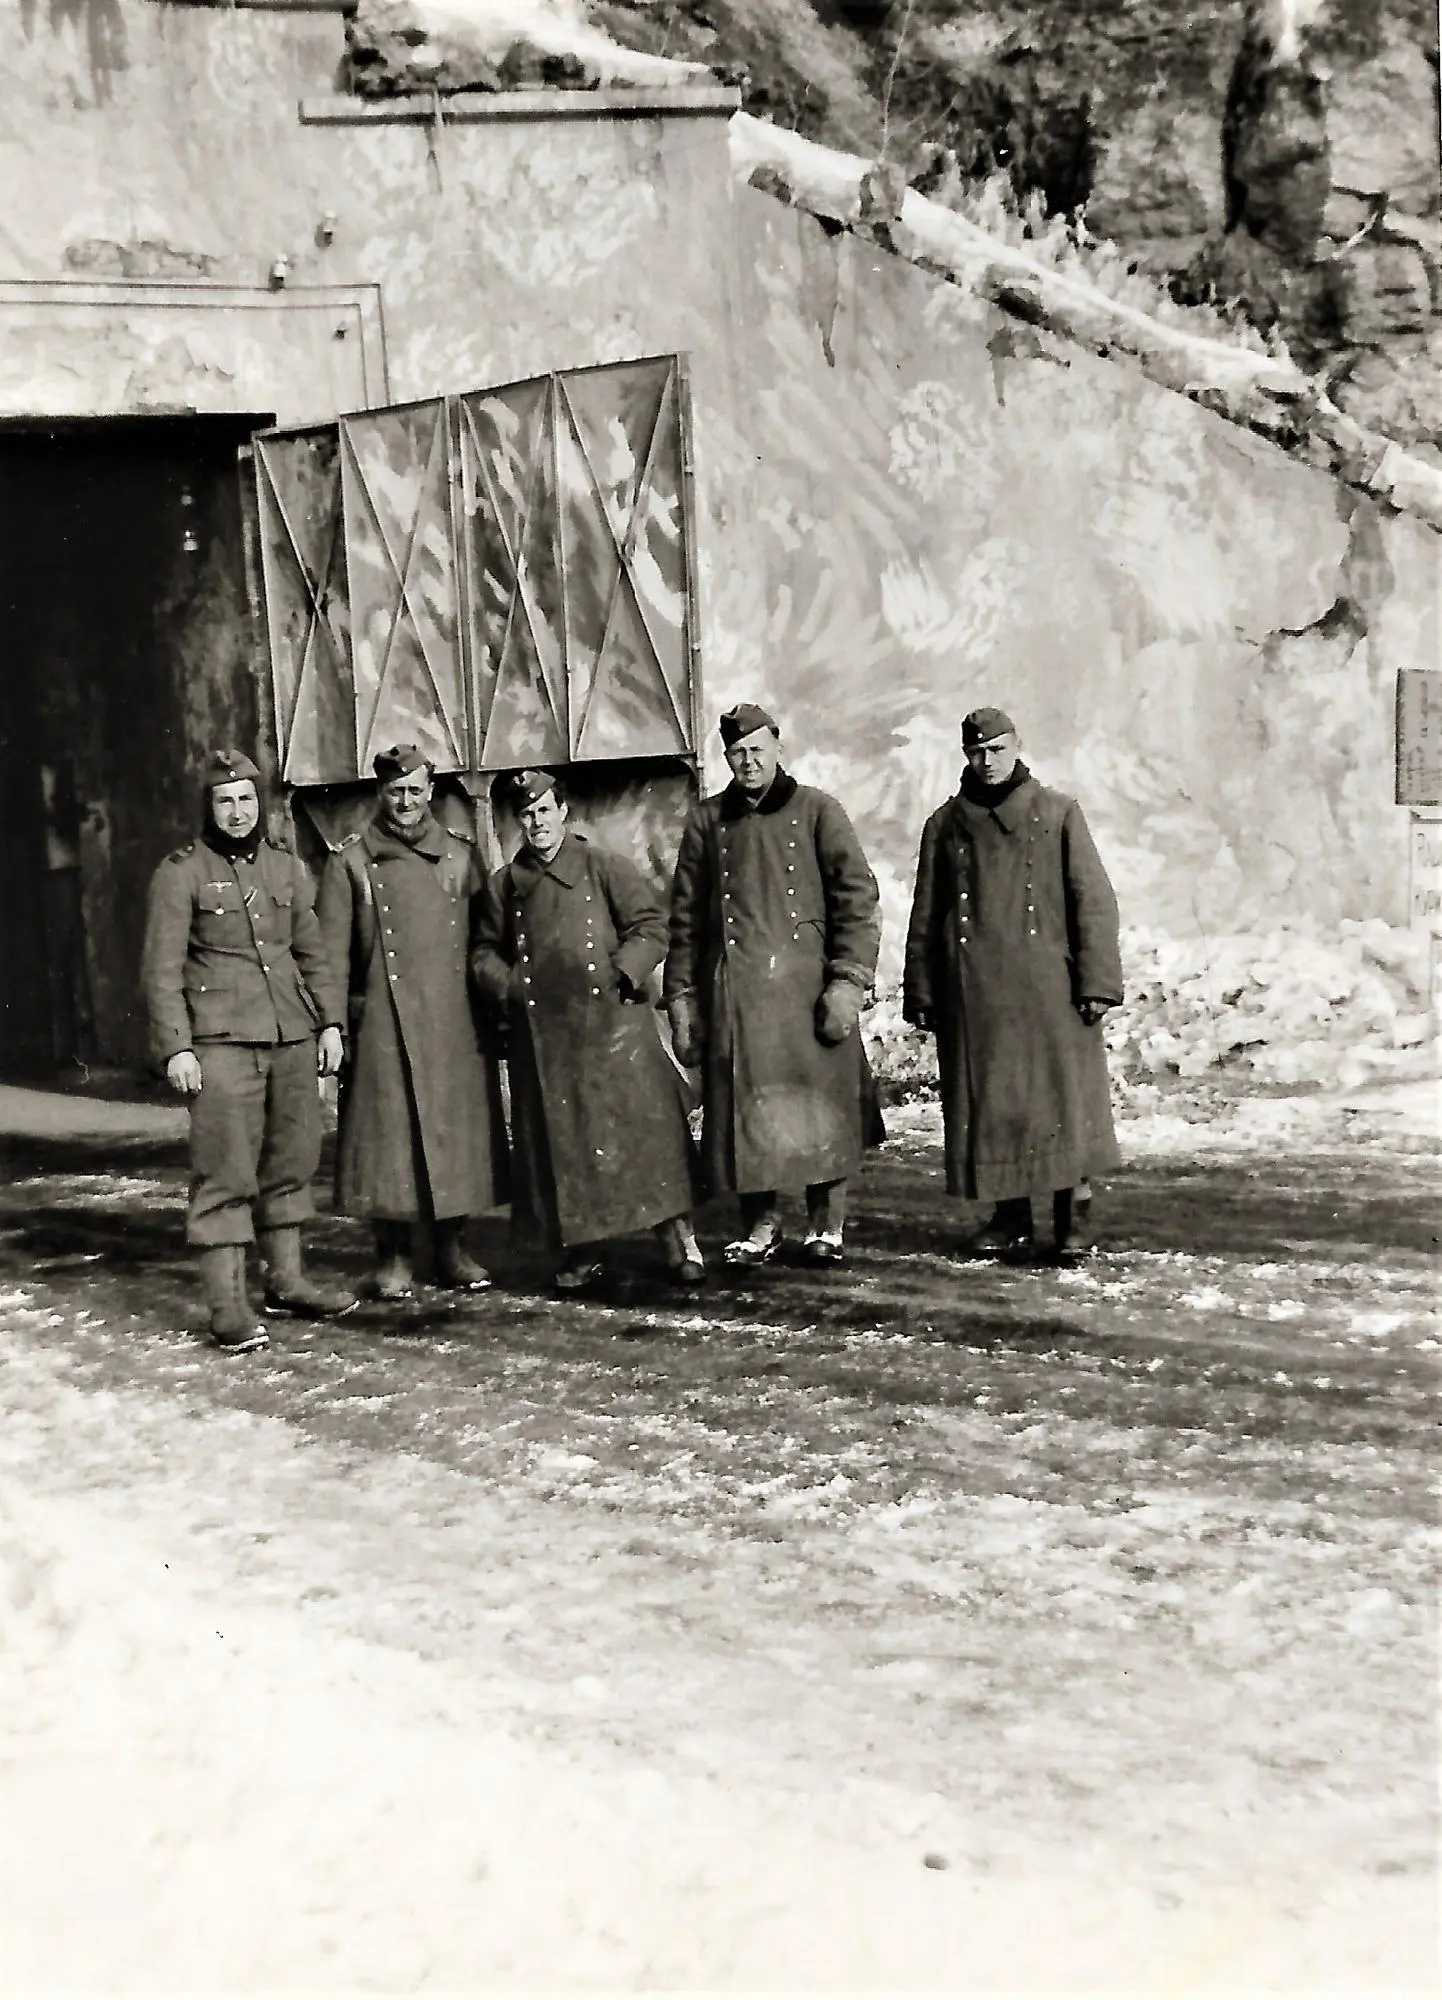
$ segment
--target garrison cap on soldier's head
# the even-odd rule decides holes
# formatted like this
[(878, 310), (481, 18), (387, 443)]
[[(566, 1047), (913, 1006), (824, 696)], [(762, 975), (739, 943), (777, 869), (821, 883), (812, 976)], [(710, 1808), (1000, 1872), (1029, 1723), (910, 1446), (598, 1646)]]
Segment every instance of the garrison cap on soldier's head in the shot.
[(373, 761), (373, 767), (378, 781), (382, 784), (424, 768), (429, 776), (434, 776), (434, 767), (415, 744), (399, 744), (377, 754)]
[(738, 741), (764, 728), (770, 729), (773, 735), (780, 736), (779, 725), (768, 711), (754, 703), (741, 703), (720, 715), (719, 730), (724, 747), (728, 749)]
[(976, 709), (965, 717), (962, 724), (962, 741), (964, 749), (974, 748), (1008, 734), (1017, 734), (1015, 724), (1005, 712), (998, 708), (989, 706)]
[(247, 780), (258, 782), (261, 775), (257, 765), (240, 750), (226, 747), (215, 750), (208, 759), (203, 774), (203, 785), (206, 791), (225, 784)]
[(529, 768), (512, 773), (503, 783), (504, 797), (517, 813), (542, 799), (549, 793), (553, 793), (559, 805), (565, 798), (564, 781), (551, 772), (541, 768)]

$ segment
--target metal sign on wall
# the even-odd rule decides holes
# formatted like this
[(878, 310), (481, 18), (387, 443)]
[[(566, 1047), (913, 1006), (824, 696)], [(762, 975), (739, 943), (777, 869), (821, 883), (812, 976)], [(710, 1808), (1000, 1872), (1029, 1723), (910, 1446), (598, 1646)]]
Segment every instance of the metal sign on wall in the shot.
[(1398, 673), (1396, 699), (1396, 803), (1413, 806), (1442, 804), (1442, 670), (1404, 669)]
[(416, 741), (442, 771), (494, 771), (529, 764), (696, 753), (699, 694), (689, 397), (681, 356), (549, 374), (516, 384), (371, 412), (305, 430), (261, 433), (254, 439), (263, 577), (281, 776), (292, 785), (341, 783), (370, 775), (375, 751), (398, 741)]

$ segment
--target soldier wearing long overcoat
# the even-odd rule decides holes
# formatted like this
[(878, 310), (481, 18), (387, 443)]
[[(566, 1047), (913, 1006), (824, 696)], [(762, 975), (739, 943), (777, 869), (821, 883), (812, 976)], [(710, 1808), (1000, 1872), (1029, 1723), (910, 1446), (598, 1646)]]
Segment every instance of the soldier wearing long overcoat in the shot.
[(471, 839), (444, 826), (431, 811), (432, 769), (416, 748), (406, 744), (375, 758), (380, 806), (375, 820), (328, 858), (317, 906), (324, 947), (348, 993), (349, 1062), (342, 1074), (336, 1160), (336, 1208), (375, 1225), (377, 1266), (371, 1289), (382, 1298), (403, 1298), (412, 1291), (411, 1224), (432, 1228), (437, 1277), (454, 1288), (484, 1289), (489, 1275), (466, 1253), (461, 1238), (465, 1219), (506, 1199), (504, 1124), (495, 1065), (483, 1051), (467, 973), (473, 921), (486, 876)]
[(875, 969), (880, 939), (879, 889), (850, 822), (835, 798), (798, 782), (780, 767), (777, 723), (763, 708), (745, 703), (722, 716), (721, 731), (734, 780), (691, 811), (683, 833), (674, 876), (664, 990), (678, 1055), (701, 1066), (703, 1078), (703, 1161), (709, 1190), (740, 1193), (745, 1235), (726, 1247), (729, 1263), (764, 1263), (780, 1242), (777, 1190), (806, 1187), (808, 1207), (807, 1256), (818, 1263), (841, 1258), (845, 1184), (878, 1134), (874, 1096), (858, 1021)]
[(1085, 1247), (1070, 1194), (1089, 1174), (1117, 1163), (1101, 1018), (1123, 995), (1116, 898), (1077, 801), (1038, 782), (1019, 758), (1015, 727), (1003, 710), (975, 710), (962, 725), (967, 764), (958, 793), (930, 816), (923, 831), (906, 951), (903, 1010), (907, 1020), (937, 1034), (948, 1192), (997, 1205), (983, 1244), (1023, 1258), (1032, 1248), (1031, 1196), (1053, 1195), (1058, 1252), (1064, 1257)]
[(504, 1023), (511, 1091), (513, 1158), (512, 1240), (518, 1247), (566, 1253), (556, 1277), (561, 1289), (578, 1289), (602, 1269), (595, 1245), (643, 1228), (656, 1229), (675, 1277), (695, 1283), (705, 1274), (688, 1218), (697, 1194), (696, 1162), (687, 1122), (683, 1082), (660, 1039), (648, 981), (665, 956), (666, 924), (662, 903), (637, 867), (570, 827), (563, 781), (548, 771), (522, 771), (507, 786), (524, 839), (516, 858), (494, 874), (481, 901), (470, 961), (478, 990)]
[(259, 1237), (269, 1307), (321, 1318), (354, 1307), (352, 1295), (313, 1283), (301, 1265), (301, 1224), (313, 1214), (312, 1182), (320, 1161), (322, 1126), (317, 1077), (340, 1067), (344, 995), (329, 971), (316, 920), (312, 877), (295, 854), (266, 837), (256, 764), (237, 749), (217, 750), (205, 769), (202, 834), (160, 863), (151, 883), (141, 973), (155, 1059), (190, 1106), (191, 1174), (186, 1233), (199, 1251), (214, 1340), (234, 1352), (263, 1347), (268, 1339), (250, 1307), (245, 1274), (247, 1246)]

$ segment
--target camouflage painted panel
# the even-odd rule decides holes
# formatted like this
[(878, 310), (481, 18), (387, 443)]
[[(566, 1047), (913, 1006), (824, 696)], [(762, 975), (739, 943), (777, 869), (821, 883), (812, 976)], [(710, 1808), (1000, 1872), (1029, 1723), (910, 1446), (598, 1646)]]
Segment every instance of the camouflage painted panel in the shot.
[(356, 768), (355, 711), (345, 539), (342, 529), (338, 434), (332, 425), (319, 430), (257, 438), (257, 490), (277, 732), (283, 777), (292, 784), (350, 777)]
[(470, 610), (471, 673), (478, 721), (478, 768), (498, 768), (565, 759), (567, 744), (561, 596), (553, 470), (553, 397), (545, 379), (460, 399), (459, 428)]
[(457, 566), (451, 518), (447, 421), (444, 403), (439, 400), (342, 420), (342, 463), (352, 607), (354, 671), (361, 772), (367, 770), (376, 751), (398, 742), (416, 742), (442, 770), (464, 769), (471, 759), (459, 636)]

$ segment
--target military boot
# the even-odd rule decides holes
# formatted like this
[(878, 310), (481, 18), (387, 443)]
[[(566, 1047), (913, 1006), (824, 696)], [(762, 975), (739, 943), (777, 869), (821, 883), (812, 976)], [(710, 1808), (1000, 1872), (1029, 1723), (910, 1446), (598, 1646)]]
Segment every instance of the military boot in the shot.
[(689, 1218), (683, 1215), (654, 1225), (653, 1233), (662, 1248), (670, 1275), (677, 1284), (688, 1287), (699, 1286), (705, 1282), (706, 1274), (703, 1256)]
[(385, 1302), (399, 1302), (408, 1300), (414, 1296), (414, 1278), (410, 1253), (410, 1229), (408, 1224), (382, 1220), (374, 1225), (376, 1268), (366, 1287), (370, 1296)]
[(1095, 1245), (1090, 1186), (1083, 1181), (1074, 1189), (1057, 1190), (1053, 1196), (1055, 1260), (1062, 1267), (1075, 1267), (1087, 1261), (1093, 1253)]
[(210, 1319), (211, 1338), (217, 1346), (229, 1352), (242, 1353), (264, 1349), (268, 1344), (268, 1336), (257, 1320), (247, 1297), (245, 1274), (246, 1249), (244, 1245), (229, 1244), (207, 1247), (202, 1251), (200, 1262)]
[(439, 1283), (450, 1288), (476, 1292), (490, 1289), (491, 1276), (466, 1250), (461, 1240), (464, 1223), (461, 1219), (437, 1220), (433, 1232), (433, 1249), (436, 1278)]
[(267, 1308), (303, 1317), (319, 1319), (343, 1316), (356, 1308), (357, 1298), (346, 1290), (317, 1284), (308, 1277), (303, 1269), (300, 1225), (283, 1225), (262, 1230), (259, 1236), (262, 1263), (265, 1275), (265, 1301)]
[(969, 1246), (971, 1255), (983, 1258), (995, 1258), (1007, 1263), (1018, 1264), (1030, 1262), (1035, 1254), (1033, 1217), (1030, 1197), (998, 1200), (990, 1219)]

